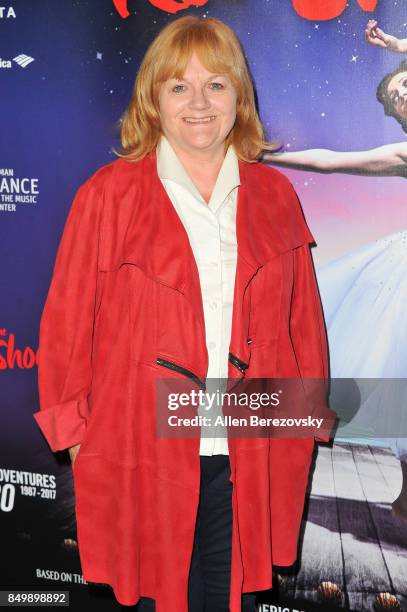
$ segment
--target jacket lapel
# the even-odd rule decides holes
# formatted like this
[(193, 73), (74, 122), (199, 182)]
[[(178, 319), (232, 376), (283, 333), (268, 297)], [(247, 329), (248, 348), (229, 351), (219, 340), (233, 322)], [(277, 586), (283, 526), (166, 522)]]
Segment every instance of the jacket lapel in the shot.
[[(199, 321), (205, 344), (205, 324), (199, 273), (187, 232), (158, 176), (156, 164), (156, 155), (153, 151), (149, 157), (151, 162), (152, 192), (158, 194), (155, 204), (156, 210), (154, 228), (154, 254), (148, 265), (151, 265), (151, 273), (156, 280), (181, 292), (190, 302)], [(263, 195), (255, 183), (247, 185), (249, 178), (245, 163), (239, 160), (239, 170), (241, 181), (238, 191), (236, 219), (237, 251), (237, 260), (233, 307), (231, 352), (243, 359), (248, 358), (246, 337), (241, 336), (242, 325), (247, 316), (247, 311), (243, 307), (243, 298), (246, 287), (266, 258), (276, 253), (268, 246), (274, 243), (270, 240), (263, 240), (263, 249), (255, 246), (261, 234), (260, 229), (253, 231), (252, 226), (256, 226), (256, 211), (258, 207), (253, 206), (253, 211), (249, 210), (248, 188), (250, 188), (251, 199), (258, 202)], [(263, 226), (263, 231), (268, 231)]]
[[(150, 278), (185, 295), (194, 311), (202, 331), (202, 346), (206, 347), (204, 314), (199, 273), (187, 232), (158, 176), (155, 150), (136, 164), (120, 159), (115, 167), (119, 170), (111, 187), (116, 196), (108, 199), (114, 203), (108, 211), (104, 232), (104, 247), (101, 268), (105, 270), (113, 269), (125, 263), (131, 263), (141, 268)], [(240, 186), (238, 192), (236, 217), (237, 261), (235, 280), (230, 353), (244, 364), (248, 365), (250, 358), (250, 347), (248, 343), (248, 326), (250, 318), (250, 291), (246, 291), (251, 280), (265, 263), (280, 254), (313, 239), (304, 220), (299, 218), (302, 213), (298, 203), (293, 201), (296, 193), (285, 188), (280, 176), (273, 180), (273, 170), (264, 168), (262, 164), (250, 164), (239, 159)], [(230, 362), (230, 376), (240, 378), (244, 375), (237, 360)]]
[[(237, 201), (236, 228), (238, 257), (237, 266), (237, 276), (241, 285), (245, 286), (258, 269), (271, 259), (308, 241), (312, 242), (313, 238), (303, 219), (299, 219), (300, 209), (299, 204), (293, 202), (294, 193), (282, 190), (280, 181), (273, 182), (273, 177), (257, 164), (250, 164), (239, 159), (240, 184)], [(138, 254), (144, 265), (157, 280), (185, 294), (189, 293), (191, 284), (196, 288), (199, 284), (196, 277), (198, 271), (188, 235), (157, 173), (155, 150), (144, 159), (148, 166), (146, 174), (152, 178), (146, 196), (151, 199), (151, 193), (157, 195), (150, 210), (153, 216), (150, 226), (151, 234), (149, 238), (148, 248)]]
[[(241, 181), (238, 192), (236, 218), (237, 254), (237, 262), (235, 279), (231, 339), (229, 349), (232, 356), (248, 364), (250, 357), (249, 346), (247, 342), (247, 328), (250, 305), (245, 292), (250, 281), (267, 258), (276, 254), (281, 245), (269, 238), (270, 234), (264, 218), (259, 224), (256, 215), (263, 209), (262, 200), (267, 193), (262, 184), (257, 181), (251, 182), (247, 164), (239, 160), (239, 170)], [(203, 346), (206, 346), (204, 313), (198, 268), (187, 233), (157, 173), (155, 151), (150, 156), (151, 163), (152, 193), (157, 193), (155, 230), (153, 242), (155, 246), (151, 272), (158, 281), (183, 293), (190, 303), (199, 322), (202, 334)], [(230, 368), (230, 376), (241, 378), (244, 374), (236, 365), (235, 359)], [(251, 201), (255, 203), (250, 211), (248, 194)]]
[[(155, 245), (154, 253), (146, 252), (139, 255), (146, 256), (145, 268), (150, 261), (148, 266), (156, 280), (185, 294), (190, 294), (193, 287), (200, 287), (198, 270), (187, 232), (158, 176), (156, 165), (156, 155), (153, 151), (149, 156), (151, 177), (151, 192), (158, 195), (154, 202), (154, 238), (150, 246)], [(243, 162), (239, 160), (239, 174), (244, 177), (238, 190), (236, 224), (239, 275), (242, 281), (248, 280), (263, 263), (264, 257), (274, 253), (271, 249), (265, 253), (260, 249), (256, 247), (256, 234), (259, 239), (260, 232), (250, 233), (251, 224), (256, 223), (255, 214), (257, 207), (253, 207), (252, 215), (249, 211), (246, 182), (248, 177)], [(258, 201), (261, 194), (255, 192), (250, 195)], [(264, 246), (270, 245), (272, 241), (264, 242)]]

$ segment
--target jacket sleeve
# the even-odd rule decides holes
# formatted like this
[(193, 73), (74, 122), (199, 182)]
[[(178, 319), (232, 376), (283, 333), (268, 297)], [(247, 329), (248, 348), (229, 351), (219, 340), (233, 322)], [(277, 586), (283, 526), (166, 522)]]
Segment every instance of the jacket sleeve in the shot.
[(53, 274), (40, 321), (38, 356), (38, 383), (40, 410), (33, 414), (52, 451), (62, 450), (81, 443), (90, 413), (88, 401), (92, 380), (92, 346), (95, 316), (100, 286), (98, 279), (98, 260), (101, 217), (101, 198), (89, 178), (77, 191), (67, 217), (54, 264)]
[(323, 419), (322, 425), (314, 430), (314, 439), (319, 442), (329, 442), (337, 415), (327, 404), (329, 368), (328, 359), (328, 346), (322, 308), (309, 243), (307, 242), (293, 249), (294, 267), (293, 289), (290, 316), (290, 333), (299, 371), (302, 379), (310, 409), (311, 416)]

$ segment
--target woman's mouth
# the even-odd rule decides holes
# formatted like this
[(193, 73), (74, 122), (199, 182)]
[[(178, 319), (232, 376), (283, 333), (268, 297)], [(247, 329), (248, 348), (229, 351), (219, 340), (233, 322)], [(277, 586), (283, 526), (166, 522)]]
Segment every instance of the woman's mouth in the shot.
[(183, 117), (183, 121), (190, 124), (203, 124), (212, 122), (216, 117), (217, 116), (209, 116), (200, 118), (188, 117)]

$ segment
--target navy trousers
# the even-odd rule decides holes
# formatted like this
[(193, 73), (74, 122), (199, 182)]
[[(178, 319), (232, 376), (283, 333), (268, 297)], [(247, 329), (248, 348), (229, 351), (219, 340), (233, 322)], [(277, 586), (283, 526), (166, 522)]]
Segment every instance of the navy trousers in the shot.
[[(229, 612), (230, 576), (232, 540), (232, 489), (233, 485), (230, 481), (230, 464), (228, 455), (220, 455), (206, 456), (200, 455), (201, 472), (200, 495), (195, 531), (194, 544), (189, 574), (188, 591), (188, 612)], [(244, 593), (242, 597), (242, 612), (256, 612), (256, 593)], [(134, 610), (138, 612), (155, 612), (155, 603), (153, 599), (142, 597)]]

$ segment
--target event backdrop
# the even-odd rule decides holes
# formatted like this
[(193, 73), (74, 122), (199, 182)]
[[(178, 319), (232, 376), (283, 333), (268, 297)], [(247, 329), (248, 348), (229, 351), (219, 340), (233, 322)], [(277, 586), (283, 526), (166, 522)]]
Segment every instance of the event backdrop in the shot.
[[(363, 35), (368, 19), (376, 19), (381, 29), (403, 40), (407, 35), (407, 3), (402, 0), (176, 0), (18, 0), (0, 7), (0, 85), (1, 125), (0, 150), (1, 273), (0, 372), (1, 381), (0, 482), (1, 589), (70, 590), (73, 610), (85, 603), (109, 610), (118, 607), (108, 586), (87, 584), (82, 577), (77, 547), (71, 464), (67, 451), (52, 454), (32, 415), (38, 410), (37, 359), (39, 321), (51, 278), (56, 251), (72, 199), (80, 184), (102, 165), (116, 159), (111, 147), (118, 143), (119, 118), (129, 100), (138, 66), (151, 40), (165, 24), (183, 14), (221, 18), (234, 29), (243, 44), (256, 89), (258, 109), (269, 139), (279, 140), (285, 153), (303, 152), (304, 158), (288, 157), (281, 169), (295, 185), (316, 244), (313, 253), (327, 323), (333, 377), (347, 378), (349, 384), (336, 400), (340, 407), (351, 407), (332, 445), (318, 445), (302, 527), (298, 564), (290, 569), (276, 568), (274, 589), (262, 594), (262, 611), (403, 609), (407, 600), (407, 431), (399, 431), (399, 438), (365, 434), (370, 415), (386, 415), (387, 403), (369, 391), (361, 403), (358, 378), (375, 379), (404, 377), (407, 364), (405, 307), (407, 303), (407, 194), (404, 179), (406, 134), (395, 118), (386, 115), (375, 94), (381, 78), (407, 57), (369, 44)], [(352, 389), (358, 389), (357, 409), (352, 410)], [(398, 159), (398, 173), (391, 171), (393, 159)], [(351, 151), (366, 152), (352, 159)], [(404, 394), (398, 404), (405, 410)]]

